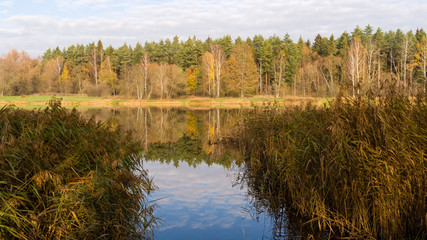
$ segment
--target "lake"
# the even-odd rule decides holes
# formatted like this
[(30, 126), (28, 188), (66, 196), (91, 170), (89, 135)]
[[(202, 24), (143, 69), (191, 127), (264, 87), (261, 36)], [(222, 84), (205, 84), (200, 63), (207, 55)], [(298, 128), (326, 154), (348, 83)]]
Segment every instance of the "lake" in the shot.
[(301, 226), (299, 220), (289, 221), (286, 206), (282, 203), (277, 209), (271, 209), (266, 200), (257, 196), (252, 189), (248, 189), (248, 182), (252, 181), (244, 177), (245, 165), (240, 161), (239, 150), (215, 143), (220, 133), (227, 133), (240, 117), (242, 110), (213, 109), (209, 110), (164, 109), (160, 108), (121, 108), (117, 109), (103, 108), (80, 110), (86, 116), (93, 116), (97, 120), (108, 121), (114, 127), (120, 127), (126, 129), (132, 129), (145, 148), (143, 160), (143, 165), (153, 179), (158, 189), (150, 197), (158, 206), (155, 215), (161, 218), (162, 222), (155, 234), (155, 239), (278, 239), (299, 238)]

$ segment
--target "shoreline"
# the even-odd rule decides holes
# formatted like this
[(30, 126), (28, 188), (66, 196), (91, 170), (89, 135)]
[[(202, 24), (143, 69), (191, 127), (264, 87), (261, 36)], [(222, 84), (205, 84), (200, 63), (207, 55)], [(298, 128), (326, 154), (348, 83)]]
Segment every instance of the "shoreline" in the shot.
[(62, 107), (91, 108), (104, 108), (108, 107), (115, 108), (119, 107), (134, 108), (144, 108), (148, 107), (169, 108), (200, 109), (225, 108), (231, 109), (242, 108), (249, 108), (252, 106), (261, 106), (268, 104), (276, 103), (280, 106), (291, 106), (309, 102), (312, 104), (320, 106), (328, 101), (328, 98), (301, 97), (292, 97), (294, 96), (276, 98), (268, 96), (259, 96), (244, 98), (230, 98), (226, 97), (220, 98), (198, 97), (191, 97), (172, 99), (145, 99), (139, 100), (135, 99), (115, 98), (90, 97), (80, 96), (63, 96), (47, 95), (43, 96), (39, 95), (30, 95), (26, 96), (6, 96), (0, 97), (0, 106), (13, 105), (25, 108), (37, 108), (47, 106), (49, 102), (53, 97), (58, 98), (62, 98), (61, 103)]

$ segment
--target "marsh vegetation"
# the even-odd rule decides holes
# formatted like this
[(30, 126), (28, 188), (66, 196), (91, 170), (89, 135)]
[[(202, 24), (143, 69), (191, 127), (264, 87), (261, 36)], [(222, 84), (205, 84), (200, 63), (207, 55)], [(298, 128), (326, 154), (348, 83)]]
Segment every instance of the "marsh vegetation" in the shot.
[[(411, 98), (394, 94), (385, 97), (335, 98), (323, 107), (311, 104), (293, 106), (270, 103), (250, 109), (217, 109), (195, 110), (171, 108), (111, 108), (68, 110), (54, 104), (45, 110), (24, 111), (6, 107), (1, 110), (1, 155), (2, 161), (1, 200), (1, 238), (16, 239), (87, 238), (94, 236), (109, 238), (146, 238), (167, 239), (171, 236), (196, 236), (207, 233), (213, 239), (242, 237), (242, 226), (251, 226), (251, 232), (247, 228), (245, 234), (276, 239), (299, 238), (343, 238), (422, 239), (426, 236), (425, 217), (426, 179), (426, 97)], [(147, 198), (153, 187), (150, 176), (167, 191)], [(150, 199), (165, 198), (157, 202), (159, 209), (155, 212)], [(163, 220), (160, 229), (155, 230), (158, 213)], [(153, 168), (160, 169), (158, 175), (148, 175)], [(235, 199), (228, 206), (224, 199)], [(144, 171), (141, 164), (152, 167)], [(205, 224), (195, 229), (196, 222)], [(133, 134), (126, 134), (124, 130), (132, 130)], [(183, 218), (191, 220), (184, 225)], [(179, 227), (172, 224), (179, 220)], [(220, 237), (215, 233), (226, 233)], [(201, 193), (194, 194), (197, 188)]]
[(248, 112), (243, 119), (236, 136), (245, 158), (245, 166), (239, 179), (248, 185), (254, 203), (257, 208), (266, 208), (277, 222), (278, 233), (280, 238), (280, 229), (286, 226), (286, 221), (281, 220), (286, 210), (293, 209), (294, 213), (306, 219), (305, 225), (313, 229), (325, 231), (329, 237), (340, 237), (378, 239), (423, 239), (427, 236), (426, 213), (426, 180), (427, 164), (426, 159), (427, 139), (427, 109), (425, 97), (407, 98), (394, 93), (386, 96), (374, 98), (338, 98), (330, 102), (330, 106), (323, 108), (316, 108), (309, 105), (289, 108), (279, 108), (273, 105), (256, 108)]
[(130, 133), (113, 128), (107, 124), (83, 117), (75, 110), (68, 110), (61, 107), (59, 101), (51, 101), (49, 108), (30, 111), (8, 107), (0, 108), (0, 172), (0, 239), (151, 239), (153, 230), (158, 220), (153, 214), (154, 205), (146, 198), (154, 186), (143, 169), (139, 158), (142, 146)]

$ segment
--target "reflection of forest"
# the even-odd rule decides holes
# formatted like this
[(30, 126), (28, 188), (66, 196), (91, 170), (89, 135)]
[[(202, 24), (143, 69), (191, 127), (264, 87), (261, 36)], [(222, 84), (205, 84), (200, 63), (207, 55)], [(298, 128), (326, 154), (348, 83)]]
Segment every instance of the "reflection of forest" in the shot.
[(180, 160), (194, 166), (203, 161), (207, 163), (219, 163), (228, 167), (232, 164), (235, 158), (230, 155), (233, 152), (225, 146), (220, 144), (216, 144), (221, 132), (227, 131), (238, 121), (240, 114), (240, 110), (221, 109), (199, 110), (188, 110), (173, 108), (129, 108), (109, 109), (106, 108), (102, 109), (91, 109), (81, 110), (82, 114), (88, 117), (94, 116), (95, 120), (107, 121), (114, 127), (119, 127), (132, 130), (135, 136), (144, 145), (145, 151), (145, 158), (148, 160), (157, 160), (169, 162), (173, 161), (175, 165), (179, 165)]
[(247, 189), (247, 197), (251, 204), (248, 213), (257, 218), (260, 213), (265, 213), (271, 218), (272, 234), (273, 239), (312, 237), (316, 239), (327, 238), (327, 234), (311, 229), (303, 224), (304, 220), (297, 216), (290, 207), (288, 194), (284, 190), (284, 182), (276, 178), (277, 174), (274, 169), (267, 169), (252, 167), (241, 162), (241, 158), (239, 149), (216, 143), (221, 135), (230, 131), (241, 117), (242, 110), (219, 109), (203, 110), (191, 110), (164, 108), (128, 108), (106, 109), (92, 109), (82, 110), (82, 114), (89, 117), (93, 115), (96, 120), (108, 121), (114, 127), (120, 127), (126, 129), (131, 129), (144, 146), (145, 150), (144, 156), (147, 161), (159, 161), (163, 163), (172, 164), (177, 167), (181, 164), (186, 164), (195, 167), (204, 162), (208, 164), (219, 164), (229, 169), (234, 164), (239, 165), (239, 174), (234, 184)]

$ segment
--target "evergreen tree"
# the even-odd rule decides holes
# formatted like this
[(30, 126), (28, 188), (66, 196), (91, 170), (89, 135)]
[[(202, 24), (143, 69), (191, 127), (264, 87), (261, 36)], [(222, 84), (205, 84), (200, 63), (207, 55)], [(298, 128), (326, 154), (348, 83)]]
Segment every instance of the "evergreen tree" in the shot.
[(340, 56), (346, 56), (348, 51), (349, 45), (349, 39), (350, 37), (348, 33), (346, 32), (344, 32), (337, 41), (337, 45), (338, 47), (337, 49)]
[(188, 38), (188, 39), (185, 43), (181, 43), (181, 47), (178, 55), (179, 57), (179, 64), (178, 66), (182, 68), (180, 69), (186, 69), (192, 66), (192, 65), (196, 65), (196, 60), (194, 57), (195, 48), (194, 43), (192, 38)]
[(233, 49), (233, 42), (230, 35), (227, 35), (223, 37), (216, 40), (215, 43), (220, 45), (224, 51), (227, 60), (230, 56)]
[(357, 25), (355, 29), (353, 30), (351, 38), (351, 41), (357, 37), (359, 37), (362, 41), (362, 43), (365, 39), (365, 35), (362, 29)]
[(296, 75), (301, 64), (302, 57), (302, 53), (300, 51), (297, 44), (294, 44), (291, 40), (286, 46), (286, 55), (287, 61), (285, 73), (285, 77), (286, 83), (294, 88), (294, 95), (296, 94), (295, 90), (296, 88), (296, 84), (295, 79), (296, 81)]
[(133, 64), (131, 65), (135, 65), (139, 63), (140, 63), (144, 53), (144, 49), (142, 45), (138, 42), (137, 43), (134, 49), (133, 50), (132, 59), (131, 63)]
[(417, 40), (417, 42), (421, 42), (426, 35), (427, 37), (426, 33), (422, 28), (420, 29), (417, 28), (415, 36)]
[(332, 56), (336, 55), (337, 51), (336, 43), (334, 37), (332, 33), (327, 43), (327, 54), (328, 56), (330, 55), (334, 55)]

